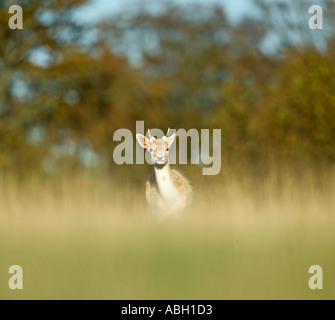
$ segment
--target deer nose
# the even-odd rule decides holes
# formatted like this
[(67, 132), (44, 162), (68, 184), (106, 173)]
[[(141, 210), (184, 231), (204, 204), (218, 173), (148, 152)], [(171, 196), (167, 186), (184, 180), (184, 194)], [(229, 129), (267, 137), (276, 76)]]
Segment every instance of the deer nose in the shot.
[(164, 160), (164, 156), (158, 155), (157, 158), (158, 161), (160, 161)]

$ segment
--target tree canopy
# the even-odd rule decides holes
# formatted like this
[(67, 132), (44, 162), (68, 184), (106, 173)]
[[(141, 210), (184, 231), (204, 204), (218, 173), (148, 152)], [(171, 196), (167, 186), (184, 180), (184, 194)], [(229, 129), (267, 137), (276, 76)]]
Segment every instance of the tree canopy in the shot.
[(124, 12), (92, 26), (79, 23), (72, 14), (88, 1), (82, 0), (56, 1), (21, 1), (24, 12), (24, 30), (12, 30), (8, 28), (8, 0), (0, 3), (0, 168), (50, 170), (94, 165), (108, 167), (113, 170), (113, 133), (120, 128), (127, 128), (135, 132), (135, 120), (144, 120), (147, 127), (165, 128), (222, 128), (222, 156), (227, 163), (238, 163), (261, 167), (270, 162), (307, 161), (332, 165), (335, 160), (335, 55), (335, 42), (334, 25), (329, 14), (334, 8), (333, 1), (323, 1), (326, 27), (324, 31), (312, 31), (308, 29), (308, 4), (277, 1), (257, 0), (254, 5), (258, 14), (246, 17), (238, 23), (230, 22), (223, 7), (216, 5), (177, 5), (166, 2), (157, 12), (140, 5), (135, 9), (124, 8)]

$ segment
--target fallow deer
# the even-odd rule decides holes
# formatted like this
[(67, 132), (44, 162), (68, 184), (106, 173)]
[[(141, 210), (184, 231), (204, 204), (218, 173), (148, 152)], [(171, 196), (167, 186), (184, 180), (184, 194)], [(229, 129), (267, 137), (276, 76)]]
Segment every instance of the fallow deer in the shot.
[(168, 157), (169, 155), (169, 150), (175, 139), (175, 133), (169, 137), (169, 128), (167, 134), (160, 139), (152, 136), (149, 129), (148, 132), (148, 137), (140, 134), (135, 135), (141, 146), (149, 151), (151, 155), (151, 161), (154, 167), (154, 171), (153, 173), (146, 183), (146, 198), (151, 211), (160, 214), (166, 213), (171, 214), (179, 212), (190, 206), (192, 198), (192, 188), (188, 180), (179, 172), (175, 169), (170, 168)]

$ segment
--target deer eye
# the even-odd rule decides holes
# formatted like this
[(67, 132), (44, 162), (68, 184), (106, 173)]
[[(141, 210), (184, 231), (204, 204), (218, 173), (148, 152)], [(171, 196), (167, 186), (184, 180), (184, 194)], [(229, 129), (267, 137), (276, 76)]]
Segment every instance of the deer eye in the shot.
[(153, 148), (151, 147), (149, 147), (149, 152), (153, 152)]

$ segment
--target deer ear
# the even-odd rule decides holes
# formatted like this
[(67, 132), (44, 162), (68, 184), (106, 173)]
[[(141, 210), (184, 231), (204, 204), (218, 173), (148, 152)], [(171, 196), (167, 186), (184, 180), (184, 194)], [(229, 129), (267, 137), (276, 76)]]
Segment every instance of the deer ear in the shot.
[(175, 139), (175, 132), (174, 134), (167, 138), (168, 142), (168, 148), (170, 148), (173, 143)]
[(147, 148), (149, 147), (149, 139), (145, 136), (141, 134), (136, 134), (136, 136), (137, 140), (142, 147), (146, 149)]

